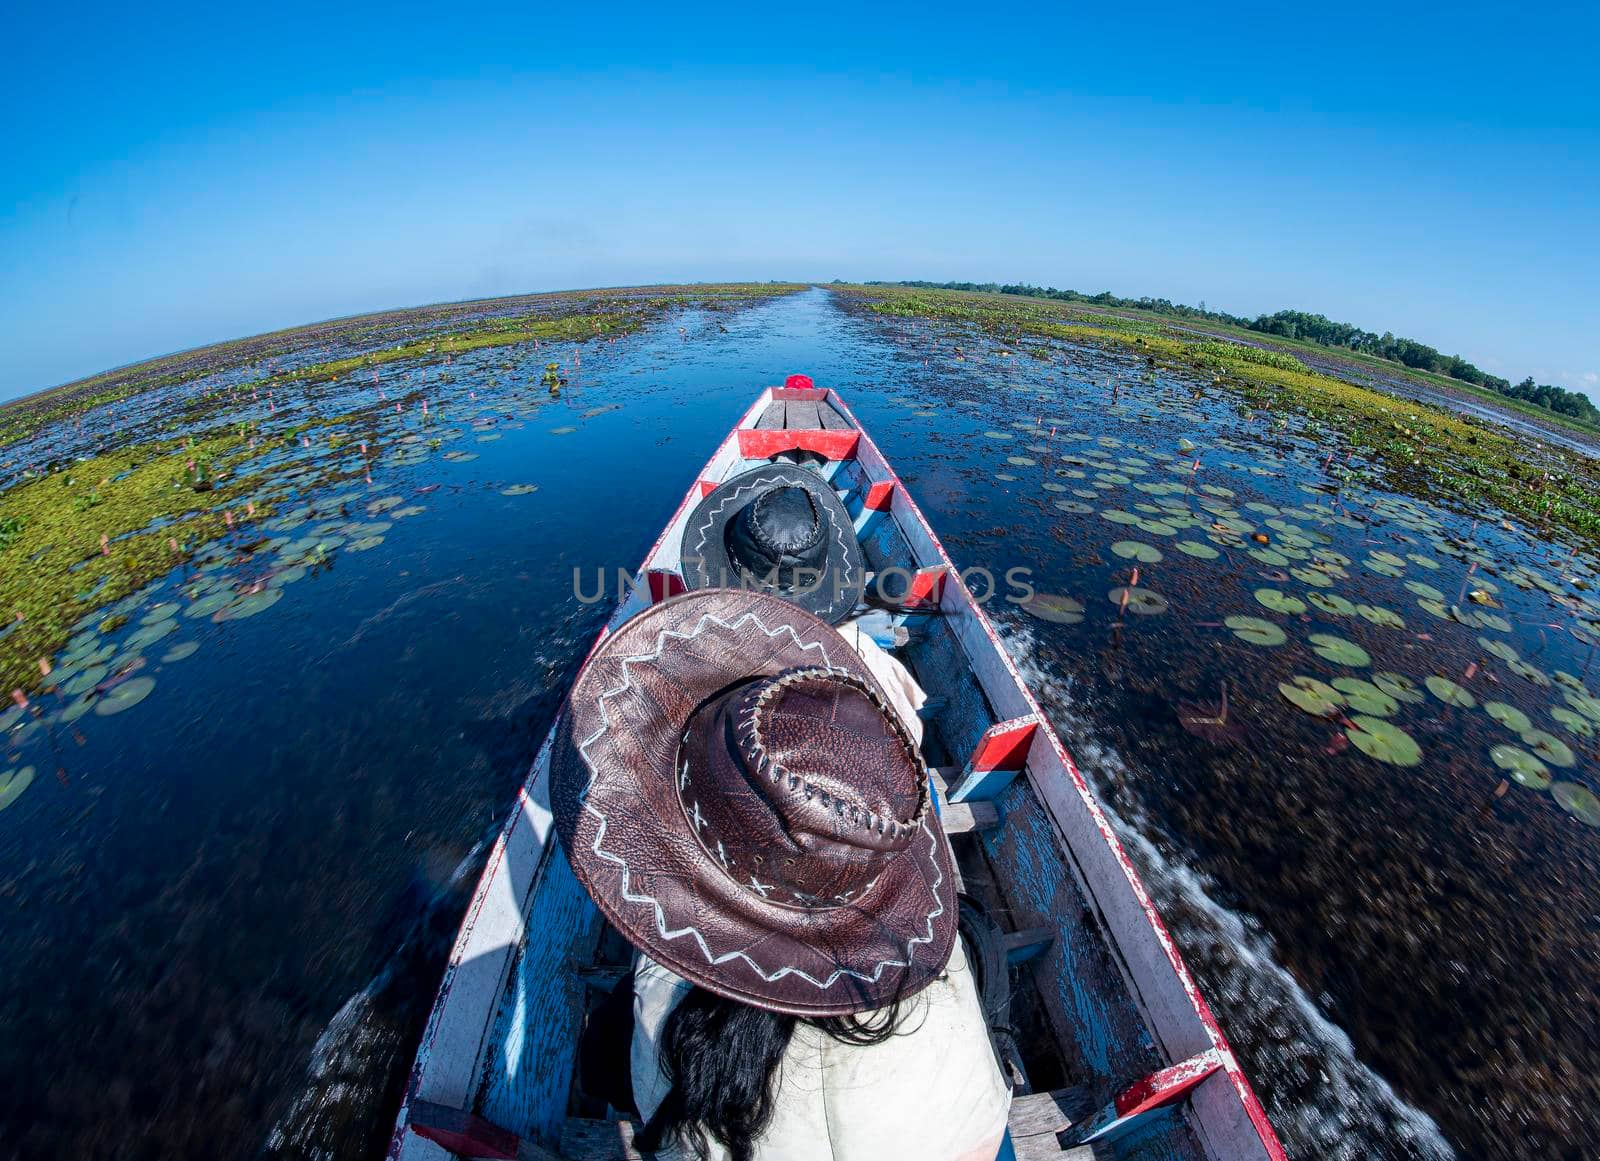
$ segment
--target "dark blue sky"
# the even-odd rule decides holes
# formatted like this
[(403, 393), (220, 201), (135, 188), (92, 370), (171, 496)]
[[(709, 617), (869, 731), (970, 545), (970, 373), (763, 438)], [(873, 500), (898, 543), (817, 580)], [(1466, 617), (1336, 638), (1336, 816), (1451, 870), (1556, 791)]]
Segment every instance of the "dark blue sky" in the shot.
[(27, 4), (7, 12), (0, 83), (0, 397), (32, 390), (160, 352), (367, 309), (528, 290), (700, 279), (928, 278), (1017, 280), (1198, 302), (1246, 313), (1292, 306), (1430, 342), (1495, 372), (1600, 390), (1600, 6), (1160, 4), (1037, 11), (1021, 6), (516, 6), (93, 6)]

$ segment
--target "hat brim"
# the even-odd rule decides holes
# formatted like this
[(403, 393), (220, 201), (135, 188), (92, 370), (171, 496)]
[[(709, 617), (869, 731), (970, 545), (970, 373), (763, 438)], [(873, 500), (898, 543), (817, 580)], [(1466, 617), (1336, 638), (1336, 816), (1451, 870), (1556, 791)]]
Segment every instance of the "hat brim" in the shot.
[(551, 765), (553, 811), (572, 868), (606, 918), (636, 947), (698, 986), (760, 1008), (802, 1016), (842, 1015), (872, 1010), (917, 992), (945, 969), (956, 933), (956, 889), (949, 844), (931, 810), (909, 847), (891, 861), (867, 894), (848, 904), (820, 909), (782, 901), (768, 884), (739, 882), (700, 844), (677, 790), (675, 765), (683, 731), (696, 707), (734, 684), (797, 667), (825, 666), (881, 690), (866, 666), (832, 626), (775, 595), (737, 590), (703, 590), (674, 598), (643, 611), (601, 643), (578, 676), (559, 724)]
[(740, 567), (729, 558), (725, 537), (729, 523), (762, 493), (779, 487), (794, 486), (809, 492), (828, 522), (827, 554), (817, 583), (792, 590), (769, 590), (834, 624), (850, 616), (861, 597), (866, 581), (864, 558), (848, 511), (829, 483), (808, 469), (786, 464), (770, 464), (745, 472), (718, 485), (697, 504), (686, 523), (681, 545), (682, 573), (690, 590), (741, 584)]

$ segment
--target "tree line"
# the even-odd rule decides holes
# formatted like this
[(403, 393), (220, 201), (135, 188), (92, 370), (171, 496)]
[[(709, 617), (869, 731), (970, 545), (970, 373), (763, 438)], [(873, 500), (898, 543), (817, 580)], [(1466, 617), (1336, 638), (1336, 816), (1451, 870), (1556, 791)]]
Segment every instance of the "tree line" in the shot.
[(1400, 363), (1410, 368), (1437, 373), (1589, 423), (1600, 425), (1600, 411), (1586, 395), (1556, 385), (1536, 384), (1531, 375), (1517, 384), (1483, 371), (1458, 355), (1445, 355), (1429, 345), (1386, 332), (1380, 335), (1350, 324), (1333, 321), (1322, 315), (1290, 309), (1249, 318), (1206, 308), (1204, 301), (1197, 307), (1152, 297), (1126, 298), (1103, 292), (1089, 296), (1076, 291), (1017, 284), (916, 281), (894, 283), (901, 286), (1008, 294), (1119, 308), (1137, 309), (1174, 317), (1223, 323), (1265, 334), (1351, 350)]

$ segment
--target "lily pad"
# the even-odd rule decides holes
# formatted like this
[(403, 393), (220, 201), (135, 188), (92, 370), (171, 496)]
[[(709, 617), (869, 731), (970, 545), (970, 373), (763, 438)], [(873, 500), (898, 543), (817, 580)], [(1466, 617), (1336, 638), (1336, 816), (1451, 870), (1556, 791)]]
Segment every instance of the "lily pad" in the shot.
[(1473, 708), (1476, 703), (1475, 697), (1468, 691), (1450, 679), (1436, 675), (1430, 675), (1423, 681), (1428, 690), (1440, 700), (1448, 704), (1464, 708)]
[(219, 622), (243, 619), (253, 616), (271, 607), (283, 596), (282, 588), (268, 587), (258, 592), (239, 597), (216, 613), (212, 619)]
[(1276, 589), (1268, 588), (1259, 588), (1254, 591), (1255, 599), (1266, 608), (1274, 612), (1290, 615), (1296, 615), (1304, 613), (1306, 609), (1306, 603), (1295, 597)]
[(1220, 554), (1217, 549), (1205, 544), (1188, 540), (1179, 540), (1174, 543), (1175, 548), (1189, 556), (1199, 559), (1213, 560), (1218, 558)]
[(1290, 575), (1306, 584), (1319, 588), (1331, 587), (1335, 580), (1323, 569), (1308, 567), (1297, 567), (1290, 570)]
[(202, 597), (195, 601), (185, 610), (184, 615), (189, 618), (197, 619), (210, 616), (229, 603), (233, 598), (232, 592), (222, 591), (216, 591)]
[(1320, 717), (1330, 716), (1337, 711), (1343, 700), (1338, 691), (1317, 679), (1301, 675), (1291, 678), (1291, 682), (1279, 683), (1278, 688), (1281, 695), (1292, 704), (1306, 713)]
[(1579, 821), (1591, 827), (1600, 828), (1600, 799), (1588, 787), (1575, 783), (1562, 781), (1553, 783), (1550, 788), (1551, 795), (1560, 807)]
[(34, 767), (30, 765), (15, 769), (10, 769), (0, 772), (0, 810), (4, 810), (15, 802), (32, 783), (36, 772)]
[(1351, 743), (1369, 757), (1394, 765), (1406, 767), (1418, 765), (1422, 758), (1422, 751), (1416, 742), (1407, 733), (1391, 723), (1380, 718), (1363, 715), (1354, 716), (1345, 732)]
[(1516, 649), (1507, 643), (1479, 636), (1478, 643), (1484, 651), (1504, 661), (1509, 662), (1519, 661), (1520, 657)]
[(1508, 773), (1513, 780), (1531, 789), (1540, 790), (1547, 788), (1551, 783), (1551, 777), (1545, 764), (1532, 754), (1518, 747), (1507, 744), (1498, 744), (1491, 749), (1490, 756), (1495, 765)]
[(453, 450), (448, 452), (444, 453), (443, 458), (448, 461), (456, 463), (463, 463), (472, 461), (480, 457), (475, 453)]
[(110, 671), (106, 665), (95, 665), (82, 671), (62, 686), (62, 692), (70, 696), (75, 696), (87, 693), (108, 676)]
[(1138, 561), (1142, 563), (1155, 563), (1163, 560), (1163, 555), (1160, 550), (1151, 545), (1136, 541), (1125, 540), (1113, 543), (1110, 547), (1112, 552), (1119, 557)]
[(1571, 748), (1563, 741), (1550, 733), (1535, 729), (1530, 729), (1522, 733), (1523, 743), (1537, 756), (1547, 764), (1564, 767), (1570, 767), (1575, 764), (1576, 758)]
[(1521, 734), (1533, 728), (1531, 720), (1522, 710), (1503, 702), (1493, 701), (1484, 703), (1483, 708), (1490, 718), (1516, 733)]
[(1391, 672), (1381, 672), (1373, 675), (1372, 681), (1381, 690), (1397, 701), (1415, 704), (1425, 701), (1425, 695), (1421, 687), (1412, 679), (1404, 675)]
[(1225, 619), (1224, 623), (1239, 639), (1251, 644), (1268, 647), (1282, 645), (1288, 638), (1283, 629), (1275, 623), (1264, 619), (1250, 616), (1235, 615)]
[(1369, 622), (1383, 627), (1401, 629), (1405, 628), (1405, 620), (1396, 613), (1386, 608), (1363, 603), (1356, 605), (1355, 609), (1358, 615)]
[(1027, 600), (1021, 602), (1020, 606), (1024, 612), (1047, 622), (1062, 624), (1075, 624), (1082, 621), (1085, 606), (1079, 601), (1068, 596), (1035, 591)]
[(1356, 612), (1357, 606), (1345, 598), (1333, 593), (1312, 592), (1307, 594), (1307, 601), (1323, 612), (1340, 616), (1350, 616)]
[(570, 426), (563, 426), (550, 430), (549, 434), (554, 435), (565, 435), (577, 432), (577, 427), (568, 425)]
[(179, 605), (175, 602), (168, 601), (153, 607), (141, 618), (141, 623), (145, 625), (151, 625), (175, 616), (179, 610)]
[(1442, 602), (1445, 598), (1445, 594), (1434, 586), (1421, 581), (1412, 580), (1406, 582), (1404, 587), (1416, 596)]
[(346, 551), (353, 552), (364, 552), (376, 547), (384, 542), (385, 538), (381, 535), (369, 535), (351, 542), (347, 547)]
[(152, 623), (128, 636), (124, 644), (125, 649), (138, 650), (176, 631), (178, 627), (176, 621), (169, 618)]
[(1320, 633), (1311, 635), (1308, 639), (1314, 652), (1330, 662), (1351, 667), (1364, 667), (1370, 665), (1371, 659), (1367, 651), (1354, 643), (1334, 635)]
[(141, 676), (132, 678), (117, 685), (108, 691), (94, 703), (94, 712), (101, 716), (111, 716), (122, 712), (142, 702), (155, 687), (155, 678), (147, 676)]
[(1384, 718), (1393, 716), (1398, 710), (1398, 702), (1371, 682), (1351, 677), (1341, 677), (1333, 680), (1331, 684), (1343, 695), (1346, 703), (1355, 713)]
[(1142, 518), (1133, 513), (1115, 509), (1105, 509), (1100, 512), (1101, 518), (1109, 522), (1124, 525), (1137, 525)]
[(1119, 606), (1125, 606), (1128, 612), (1138, 615), (1156, 615), (1166, 612), (1170, 606), (1168, 601), (1158, 593), (1146, 588), (1125, 586), (1111, 589), (1107, 598)]
[(199, 643), (195, 641), (186, 641), (173, 646), (161, 658), (162, 663), (172, 663), (186, 659), (194, 654), (199, 649)]
[(1570, 732), (1581, 738), (1588, 739), (1594, 736), (1594, 726), (1589, 720), (1568, 707), (1558, 705), (1550, 710), (1551, 717)]

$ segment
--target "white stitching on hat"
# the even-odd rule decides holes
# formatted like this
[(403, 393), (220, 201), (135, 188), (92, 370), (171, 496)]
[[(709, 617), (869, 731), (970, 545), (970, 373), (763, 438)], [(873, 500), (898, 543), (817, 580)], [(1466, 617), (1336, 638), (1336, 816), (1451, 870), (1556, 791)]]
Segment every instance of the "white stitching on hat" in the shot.
[(608, 827), (606, 816), (589, 802), (589, 793), (598, 775), (586, 750), (612, 727), (606, 711), (606, 700), (633, 688), (632, 663), (657, 661), (668, 637), (688, 641), (698, 637), (711, 623), (731, 632), (750, 621), (770, 639), (786, 633), (800, 650), (819, 652), (830, 671), (849, 672), (830, 663), (823, 641), (803, 642), (792, 625), (785, 624), (769, 630), (756, 613), (747, 611), (731, 623), (706, 612), (688, 633), (665, 629), (658, 633), (652, 651), (620, 659), (624, 679), (621, 685), (600, 694), (595, 700), (602, 724), (576, 748), (589, 771), (589, 780), (578, 796), (584, 810), (600, 821), (590, 850), (598, 857), (621, 868), (621, 896), (630, 903), (649, 903), (653, 909), (658, 933), (664, 940), (675, 940), (691, 934), (711, 966), (721, 965), (736, 959), (742, 960), (767, 983), (774, 983), (792, 974), (824, 991), (846, 976), (870, 983), (878, 983), (885, 969), (911, 967), (914, 946), (934, 941), (934, 921), (946, 911), (938, 892), (944, 878), (937, 856), (937, 839), (924, 816), (921, 828), (929, 840), (929, 858), (937, 876), (931, 885), (935, 908), (926, 917), (927, 934), (914, 936), (908, 941), (905, 960), (885, 959), (874, 965), (871, 975), (839, 966), (823, 981), (796, 967), (783, 967), (770, 974), (743, 950), (714, 955), (699, 929), (691, 925), (668, 931), (664, 909), (654, 896), (630, 891), (630, 870), (625, 859), (601, 848)]

